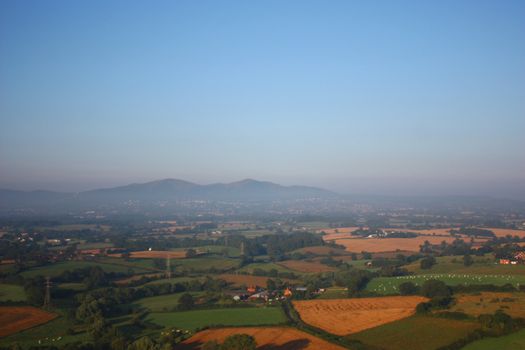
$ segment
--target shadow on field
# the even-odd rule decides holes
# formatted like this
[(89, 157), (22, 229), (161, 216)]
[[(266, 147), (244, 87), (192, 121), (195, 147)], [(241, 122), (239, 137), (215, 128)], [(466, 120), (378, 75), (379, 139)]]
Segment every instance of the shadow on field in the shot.
[[(307, 339), (299, 339), (297, 340), (293, 340), (280, 345), (273, 344), (269, 344), (257, 347), (257, 350), (301, 350), (306, 349), (310, 341)], [(198, 342), (194, 342), (186, 344), (179, 344), (175, 346), (175, 349), (180, 350), (200, 350), (203, 344), (204, 343), (196, 341)]]
[(285, 343), (281, 345), (272, 344), (268, 344), (257, 348), (259, 350), (301, 350), (306, 348), (310, 342), (308, 339), (296, 339), (298, 340), (293, 340)]

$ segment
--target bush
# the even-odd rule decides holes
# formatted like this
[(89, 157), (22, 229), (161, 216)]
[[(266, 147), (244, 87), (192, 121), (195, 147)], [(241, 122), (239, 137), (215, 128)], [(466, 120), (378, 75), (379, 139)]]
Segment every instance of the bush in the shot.
[(436, 261), (434, 257), (430, 256), (424, 257), (426, 258), (421, 259), (420, 264), (421, 269), (431, 269), (434, 264), (435, 266)]
[(412, 295), (417, 294), (419, 289), (418, 288), (416, 285), (411, 282), (404, 282), (399, 285), (399, 291), (401, 295)]

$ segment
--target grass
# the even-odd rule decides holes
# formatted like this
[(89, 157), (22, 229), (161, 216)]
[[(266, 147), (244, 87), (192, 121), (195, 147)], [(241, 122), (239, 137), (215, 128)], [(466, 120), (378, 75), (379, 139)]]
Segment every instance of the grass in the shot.
[(349, 336), (348, 339), (361, 341), (362, 343), (383, 349), (394, 350), (424, 350), (435, 349), (452, 343), (464, 337), (480, 326), (474, 322), (461, 321), (424, 316), (413, 316), (408, 318), (363, 331)]
[(105, 231), (109, 231), (111, 227), (108, 225), (85, 224), (84, 224), (62, 224), (64, 225), (44, 226), (35, 227), (35, 231), (75, 231), (88, 230)]
[[(167, 283), (172, 283), (170, 284), (189, 282), (193, 280), (200, 280), (204, 277), (191, 277), (186, 276), (182, 277), (173, 277), (170, 279), (165, 278), (152, 281), (149, 282), (144, 285), (151, 285)], [(212, 275), (211, 277), (216, 277)]]
[(432, 279), (440, 280), (451, 286), (462, 284), (472, 285), (475, 284), (492, 284), (501, 286), (508, 283), (517, 287), (520, 285), (525, 285), (525, 276), (499, 275), (476, 275), (442, 274), (428, 274), (424, 275), (419, 275), (392, 277), (383, 277), (375, 278), (369, 282), (366, 289), (369, 291), (387, 295), (390, 294), (398, 294), (399, 292), (398, 286), (402, 283), (406, 282), (410, 282), (420, 286), (427, 280)]
[(297, 272), (289, 269), (283, 266), (273, 263), (253, 263), (245, 266), (238, 270), (241, 272), (247, 272), (251, 274), (252, 274), (255, 269), (260, 269), (269, 272), (269, 271), (274, 269), (278, 271), (279, 272), (293, 272), (297, 274)]
[(146, 270), (159, 270), (155, 267), (153, 259), (129, 259), (106, 257), (100, 257), (102, 258), (97, 258), (97, 262), (101, 262), (101, 263), (114, 265), (121, 266), (125, 266), (126, 268)]
[(496, 275), (525, 275), (525, 265), (503, 265), (497, 264), (491, 256), (485, 256), (479, 257), (473, 256), (474, 262), (471, 266), (464, 266), (462, 256), (448, 256), (444, 257), (438, 257), (436, 260), (436, 264), (429, 270), (424, 270), (420, 268), (420, 261), (415, 262), (406, 266), (407, 270), (416, 274), (425, 274), (432, 273), (447, 274), (451, 273), (456, 274)]
[[(177, 307), (180, 298), (184, 293), (175, 293), (177, 294), (172, 294), (150, 297), (143, 298), (136, 301), (135, 304), (145, 308), (152, 312), (160, 312), (171, 311)], [(197, 298), (204, 294), (203, 292), (199, 292), (195, 293), (191, 293), (194, 298)]]
[(348, 291), (341, 287), (333, 287), (325, 289), (325, 292), (319, 295), (318, 299), (335, 299), (348, 298)]
[(149, 321), (167, 327), (178, 327), (187, 330), (194, 331), (203, 327), (216, 325), (233, 326), (249, 326), (272, 325), (284, 323), (286, 320), (281, 308), (275, 307), (257, 307), (252, 308), (233, 308), (189, 311), (168, 313), (151, 313), (148, 318)]
[(96, 249), (109, 248), (115, 246), (111, 243), (101, 242), (93, 242), (91, 243), (81, 243), (77, 245), (77, 249), (84, 250), (92, 249)]
[(85, 284), (81, 283), (75, 283), (71, 282), (73, 283), (61, 283), (57, 286), (61, 289), (64, 289), (76, 291), (85, 291), (87, 288)]
[(26, 296), (24, 290), (22, 286), (5, 284), (0, 284), (0, 301), (26, 301)]
[(199, 258), (194, 258), (175, 260), (171, 260), (172, 266), (176, 266), (176, 270), (189, 271), (191, 270), (196, 271), (206, 271), (213, 267), (221, 271), (238, 268), (240, 261), (236, 259), (221, 258), (213, 257), (201, 257)]
[[(110, 264), (88, 261), (70, 261), (66, 262), (60, 262), (48, 265), (32, 268), (21, 273), (22, 276), (28, 278), (39, 276), (44, 276), (55, 277), (68, 270), (72, 270), (89, 267), (95, 266), (99, 266), (106, 272), (111, 272), (128, 273), (129, 267), (125, 266)], [(138, 269), (142, 272), (146, 272), (146, 270), (134, 268), (136, 273)]]
[(505, 336), (494, 338), (485, 338), (474, 342), (461, 349), (463, 350), (492, 350), (496, 349), (501, 350), (510, 350), (525, 349), (525, 329)]

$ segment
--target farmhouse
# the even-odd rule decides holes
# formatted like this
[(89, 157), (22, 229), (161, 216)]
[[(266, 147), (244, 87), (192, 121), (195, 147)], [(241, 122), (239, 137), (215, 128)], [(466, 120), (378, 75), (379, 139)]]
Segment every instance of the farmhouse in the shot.
[(514, 259), (520, 262), (525, 263), (525, 252), (523, 251), (519, 252), (515, 255)]

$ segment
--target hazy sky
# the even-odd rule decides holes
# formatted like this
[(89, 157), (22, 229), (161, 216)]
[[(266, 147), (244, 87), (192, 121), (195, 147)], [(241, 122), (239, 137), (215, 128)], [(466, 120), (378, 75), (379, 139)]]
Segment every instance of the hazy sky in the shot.
[(233, 181), (248, 177), (288, 184), (316, 185), (344, 192), (399, 194), (486, 194), (525, 197), (525, 1), (197, 1), (42, 1), (0, 0), (0, 188), (74, 190), (172, 177), (203, 183)]

